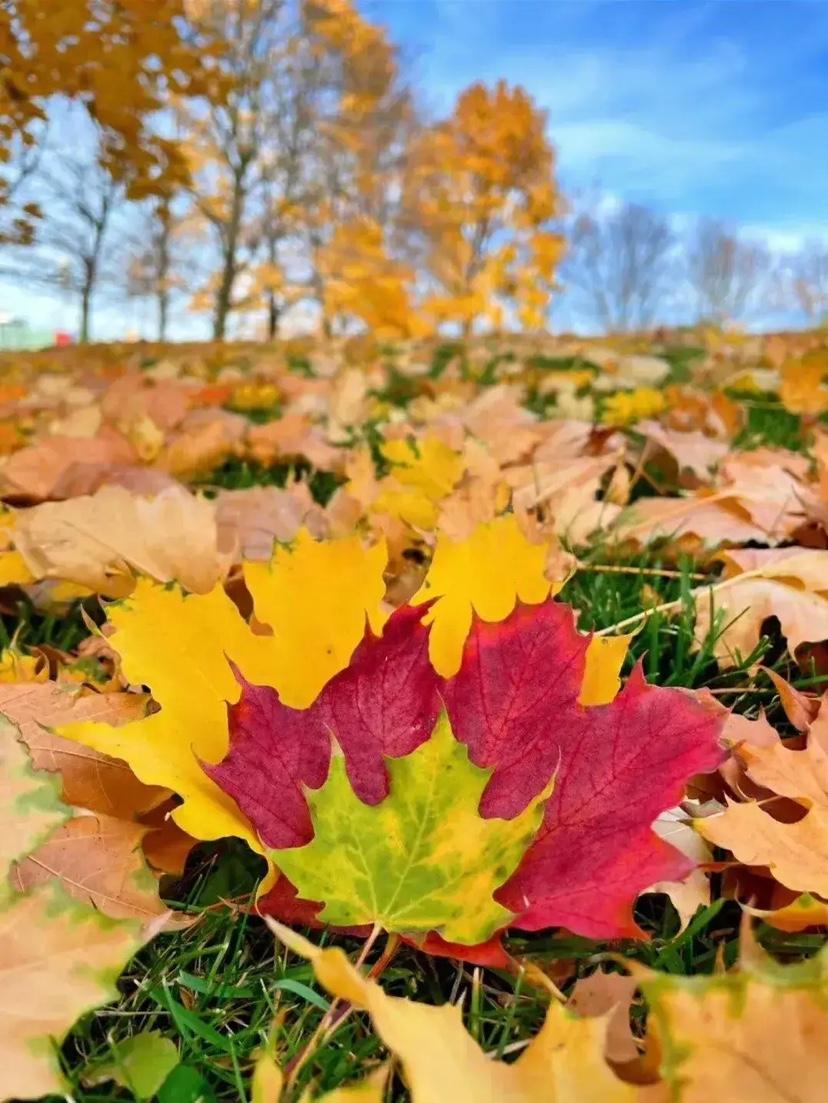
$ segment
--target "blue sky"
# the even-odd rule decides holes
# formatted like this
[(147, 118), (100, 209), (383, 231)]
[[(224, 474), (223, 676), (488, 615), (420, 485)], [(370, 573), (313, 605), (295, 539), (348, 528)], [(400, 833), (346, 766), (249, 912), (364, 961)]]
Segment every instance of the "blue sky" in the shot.
[(363, 10), (391, 28), (392, 38), (402, 44), (432, 110), (446, 111), (458, 91), (475, 79), (493, 81), (500, 77), (525, 86), (549, 113), (550, 134), (558, 149), (561, 180), (569, 190), (598, 186), (625, 199), (644, 202), (677, 216), (711, 215), (741, 222), (784, 245), (808, 234), (828, 233), (828, 2), (788, 0), (770, 2), (662, 0), (364, 0)]
[[(360, 0), (362, 12), (389, 27), (392, 39), (400, 44), (426, 107), (436, 116), (448, 111), (457, 92), (474, 80), (521, 82), (549, 113), (549, 133), (558, 151), (560, 181), (569, 193), (598, 188), (618, 198), (646, 203), (673, 217), (678, 227), (700, 214), (725, 218), (781, 249), (792, 249), (809, 236), (828, 239), (828, 0), (711, 0), (396, 0)], [(0, 305), (47, 324), (74, 328), (74, 311), (65, 304), (18, 293), (0, 283)], [(142, 327), (140, 308), (101, 309), (97, 333), (104, 338)], [(196, 336), (207, 329), (190, 316), (179, 333)]]

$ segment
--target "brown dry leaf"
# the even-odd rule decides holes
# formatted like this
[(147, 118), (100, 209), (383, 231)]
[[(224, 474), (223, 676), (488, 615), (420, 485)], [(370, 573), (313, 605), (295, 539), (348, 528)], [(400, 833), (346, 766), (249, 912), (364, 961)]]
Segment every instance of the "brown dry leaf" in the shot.
[(463, 412), (462, 420), (468, 432), (484, 443), (491, 456), (501, 465), (514, 463), (528, 456), (544, 436), (538, 427), (537, 420), (520, 402), (518, 389), (505, 385), (499, 385), (482, 390)]
[(805, 503), (808, 496), (806, 480), (808, 467), (805, 457), (782, 449), (761, 448), (751, 452), (735, 452), (723, 463), (719, 472), (719, 493), (726, 494), (767, 534), (765, 542), (772, 543), (789, 537), (802, 525), (806, 515)]
[(314, 467), (320, 470), (341, 471), (347, 455), (344, 450), (328, 444), (320, 428), (314, 425), (307, 416), (297, 413), (288, 413), (279, 419), (263, 425), (253, 426), (247, 434), (247, 450), (252, 459), (266, 467), (277, 462), (304, 458)]
[(619, 516), (612, 530), (618, 539), (642, 545), (658, 539), (666, 539), (684, 544), (688, 539), (707, 548), (753, 541), (764, 543), (768, 541), (768, 533), (751, 520), (745, 511), (724, 493), (712, 495), (682, 498), (656, 497), (639, 499)]
[(131, 424), (148, 417), (159, 429), (166, 430), (174, 428), (185, 418), (193, 402), (194, 392), (192, 387), (175, 380), (156, 380), (139, 371), (125, 374), (110, 384), (101, 399), (100, 407), (104, 417), (114, 424), (126, 419)]
[(59, 1044), (81, 1014), (117, 998), (116, 977), (145, 940), (138, 923), (110, 919), (72, 899), (55, 884), (47, 884), (26, 895), (12, 898), (0, 911), (0, 988), (4, 996), (0, 1008), (0, 1098), (28, 1099), (53, 1094), (65, 1095), (66, 1086), (58, 1060)]
[(140, 719), (146, 712), (148, 697), (130, 693), (112, 694), (80, 694), (74, 689), (53, 682), (0, 685), (0, 711), (19, 727), (22, 740), (29, 749), (34, 765), (40, 769), (60, 774), (62, 784), (62, 798), (69, 804), (105, 814), (129, 818), (147, 812), (167, 798), (169, 790), (141, 783), (125, 763), (58, 736), (45, 729), (71, 723), (88, 721), (120, 725)]
[(53, 879), (23, 895), (17, 894), (9, 877), (11, 862), (22, 862), (33, 848), (49, 846), (49, 831), (61, 833), (65, 810), (58, 800), (53, 777), (33, 770), (14, 726), (5, 720), (0, 729), (0, 755), (3, 767), (0, 800), (0, 833), (4, 863), (0, 875), (0, 1098), (31, 1098), (54, 1093), (63, 1094), (65, 1086), (57, 1054), (61, 1041), (79, 1015), (116, 997), (115, 978), (144, 940), (139, 923), (110, 920), (92, 908), (79, 905)]
[(586, 1018), (609, 1016), (605, 1040), (604, 1055), (611, 1064), (621, 1065), (634, 1060), (639, 1056), (639, 1050), (630, 1026), (630, 1010), (638, 984), (636, 978), (619, 973), (607, 973), (596, 971), (587, 977), (576, 980), (566, 1006), (579, 1017)]
[(182, 488), (170, 488), (152, 499), (135, 496), (121, 487), (103, 487), (95, 495), (40, 505), (18, 514), (12, 538), (34, 577), (68, 580), (109, 596), (123, 596), (132, 589), (131, 569), (163, 582), (175, 580), (191, 592), (206, 593), (225, 575), (236, 549), (219, 553), (214, 505)]
[(811, 726), (804, 750), (791, 750), (779, 739), (767, 745), (743, 744), (737, 752), (751, 781), (771, 794), (796, 802), (808, 810), (803, 818), (790, 822), (775, 817), (775, 812), (785, 810), (784, 803), (770, 799), (740, 803), (730, 802), (724, 811), (695, 821), (696, 830), (708, 841), (731, 850), (738, 861), (750, 866), (766, 866), (777, 881), (791, 890), (828, 896), (828, 708), (824, 699), (819, 713)]
[(728, 446), (725, 442), (714, 439), (697, 430), (681, 431), (666, 427), (658, 422), (650, 421), (641, 421), (636, 424), (636, 431), (642, 434), (651, 442), (670, 455), (677, 465), (679, 476), (687, 470), (700, 480), (708, 480), (713, 469), (721, 463), (728, 451)]
[(182, 480), (208, 475), (229, 458), (241, 453), (243, 440), (249, 422), (243, 416), (220, 410), (204, 409), (192, 411), (169, 438), (163, 448), (156, 462), (158, 468)]
[(810, 697), (796, 689), (793, 685), (771, 668), (760, 665), (759, 669), (771, 680), (779, 695), (783, 709), (788, 720), (798, 731), (803, 732), (807, 730), (818, 713), (820, 704), (819, 699), (814, 697)]
[(274, 542), (286, 543), (292, 541), (303, 526), (316, 538), (327, 536), (329, 526), (325, 512), (313, 499), (307, 484), (298, 481), (285, 489), (263, 486), (246, 489), (221, 491), (214, 499), (219, 548), (238, 549), (239, 557), (248, 560), (270, 560)]
[(117, 431), (105, 428), (98, 437), (85, 439), (62, 436), (47, 437), (11, 455), (0, 469), (0, 496), (13, 499), (42, 500), (54, 496), (55, 486), (77, 465), (95, 464), (128, 465), (135, 462), (136, 454), (130, 442)]
[(57, 787), (53, 779), (36, 771), (20, 738), (18, 728), (4, 716), (0, 715), (0, 836), (0, 907), (8, 896), (8, 875), (13, 863), (22, 858), (40, 845), (63, 824), (70, 811), (62, 805), (57, 796)]
[(181, 487), (180, 483), (165, 472), (151, 467), (132, 465), (114, 465), (99, 463), (78, 463), (73, 465), (57, 480), (52, 489), (51, 498), (64, 499), (93, 494), (103, 486), (120, 486), (135, 494), (150, 496), (154, 496), (171, 487)]
[(73, 898), (114, 919), (135, 919), (145, 923), (166, 914), (167, 909), (158, 896), (157, 883), (146, 867), (141, 847), (142, 841), (148, 830), (146, 826), (123, 819), (93, 814), (79, 814), (62, 825), (33, 852), (17, 864), (11, 878), (13, 887), (22, 893), (55, 880)]
[(700, 643), (708, 636), (711, 626), (711, 609), (722, 618), (720, 632), (713, 648), (719, 663), (731, 663), (750, 654), (760, 640), (763, 621), (776, 616), (792, 656), (801, 643), (828, 640), (828, 551), (793, 548), (781, 549), (749, 549), (731, 550), (724, 554), (725, 570), (723, 581), (714, 587), (697, 592), (696, 638)]
[(183, 874), (188, 856), (198, 841), (181, 830), (171, 817), (171, 812), (177, 803), (174, 797), (142, 816), (141, 821), (149, 829), (143, 840), (144, 855), (149, 866), (156, 872), (179, 876)]

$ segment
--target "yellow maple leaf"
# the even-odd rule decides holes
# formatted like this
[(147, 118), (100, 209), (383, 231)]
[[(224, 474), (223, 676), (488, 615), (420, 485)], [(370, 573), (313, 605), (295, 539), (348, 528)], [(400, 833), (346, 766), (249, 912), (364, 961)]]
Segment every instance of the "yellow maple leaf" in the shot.
[[(429, 653), (433, 666), (443, 676), (450, 677), (457, 673), (461, 664), (463, 647), (471, 626), (473, 610), (485, 621), (497, 622), (507, 618), (518, 600), (528, 604), (539, 604), (549, 597), (553, 585), (544, 573), (550, 548), (548, 543), (531, 544), (524, 536), (514, 515), (508, 515), (479, 526), (467, 540), (455, 541), (443, 536), (438, 539), (432, 563), (423, 585), (411, 600), (414, 605), (437, 599), (422, 622), (430, 626)], [(554, 591), (559, 589), (563, 582), (554, 584)]]
[(227, 659), (234, 661), (252, 683), (274, 685), (288, 706), (306, 708), (329, 679), (346, 665), (364, 633), (366, 616), (376, 632), (382, 625), (381, 605), (386, 549), (382, 543), (366, 552), (357, 536), (318, 545), (304, 532), (293, 549), (281, 548), (271, 564), (250, 564), (246, 576), (258, 619), (273, 628), (273, 636), (254, 634), (220, 587), (202, 595), (188, 595), (141, 578), (129, 599), (110, 608), (109, 618), (116, 630), (111, 639), (129, 683), (149, 685), (161, 711), (120, 727), (94, 723), (71, 724), (58, 729), (61, 735), (128, 762), (141, 781), (170, 788), (184, 799), (172, 816), (185, 832), (202, 840), (238, 835), (259, 851), (260, 843), (236, 805), (206, 776), (200, 761), (215, 763), (228, 751), (227, 702), (236, 702), (240, 690)]
[(269, 920), (270, 929), (294, 952), (310, 960), (318, 981), (332, 994), (368, 1011), (381, 1040), (399, 1059), (414, 1103), (527, 1103), (644, 1103), (651, 1091), (619, 1080), (604, 1059), (603, 1051), (610, 1015), (579, 1019), (557, 1004), (550, 1006), (544, 1026), (513, 1065), (490, 1059), (466, 1031), (458, 1005), (430, 1006), (386, 994), (377, 983), (363, 978), (339, 948), (320, 949), (290, 929)]
[(450, 493), (461, 477), (464, 469), (464, 460), (460, 455), (436, 437), (426, 437), (415, 444), (405, 438), (386, 441), (381, 448), (384, 457), (393, 464), (392, 473), (380, 482), (380, 494), (373, 505), (375, 510), (397, 516), (416, 527), (426, 529), (434, 527), (437, 519), (437, 504)]

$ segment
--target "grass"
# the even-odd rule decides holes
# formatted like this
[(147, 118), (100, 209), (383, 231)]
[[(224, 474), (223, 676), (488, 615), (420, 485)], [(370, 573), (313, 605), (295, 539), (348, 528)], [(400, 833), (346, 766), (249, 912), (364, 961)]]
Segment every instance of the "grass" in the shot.
[[(249, 1079), (255, 1052), (272, 1034), (279, 1061), (290, 1068), (319, 1024), (329, 1003), (306, 964), (279, 948), (261, 920), (220, 903), (252, 891), (262, 865), (241, 843), (202, 844), (194, 853), (183, 882), (169, 891), (201, 917), (191, 930), (159, 938), (137, 957), (120, 982), (121, 1000), (81, 1020), (63, 1047), (62, 1059), (76, 1103), (99, 1103), (129, 1096), (112, 1085), (84, 1086), (84, 1069), (111, 1057), (112, 1045), (142, 1030), (160, 1030), (177, 1045), (181, 1061), (159, 1096), (160, 1103), (249, 1101)], [(603, 571), (599, 548), (586, 568), (576, 573), (559, 596), (579, 609), (581, 628), (605, 628), (641, 610), (644, 594), (650, 602), (685, 600), (678, 616), (651, 615), (632, 643), (630, 662), (642, 660), (649, 678), (663, 685), (707, 687), (723, 695), (724, 700), (751, 716), (763, 705), (773, 720), (781, 718), (777, 695), (764, 675), (753, 676), (748, 669), (761, 655), (748, 656), (738, 668), (722, 673), (712, 659), (713, 638), (695, 647), (690, 589), (700, 584), (690, 558), (669, 566), (650, 554), (612, 563), (614, 570)], [(615, 950), (665, 972), (684, 975), (711, 972), (718, 958), (735, 960), (741, 909), (722, 898), (701, 911), (681, 934), (676, 913), (665, 895), (646, 895), (640, 899), (636, 917), (651, 939), (642, 942), (598, 943), (557, 931), (510, 935), (506, 941), (511, 952), (540, 964), (566, 991), (577, 978), (594, 970), (601, 955)], [(509, 1056), (534, 1035), (543, 1017), (546, 999), (518, 976), (430, 957), (404, 946), (382, 977), (387, 991), (432, 1003), (463, 1002), (467, 1027), (487, 1052)], [(385, 1056), (364, 1015), (355, 1012), (314, 1050), (294, 1085), (325, 1091), (364, 1075)], [(807, 957), (821, 941), (810, 935), (792, 935), (760, 927), (759, 938), (780, 957)], [(794, 672), (772, 636), (760, 646), (762, 658), (790, 677)], [(362, 949), (357, 940), (338, 938), (353, 957)], [(46, 622), (30, 622), (33, 641)], [(389, 1099), (407, 1099), (398, 1084)], [(640, 1020), (645, 1012), (637, 1005), (634, 1014)], [(314, 940), (331, 938), (315, 931)]]
[(307, 480), (313, 498), (322, 506), (326, 505), (343, 480), (333, 472), (321, 471), (304, 462), (266, 466), (233, 457), (225, 461), (222, 465), (200, 479), (195, 485), (202, 488), (211, 496), (219, 490), (248, 489), (255, 486), (273, 486), (281, 488), (296, 479)]
[(802, 419), (799, 415), (790, 412), (773, 396), (764, 396), (760, 399), (752, 395), (748, 397), (739, 396), (747, 415), (746, 423), (734, 441), (734, 447), (741, 449), (752, 449), (764, 446), (789, 449), (793, 451), (806, 452), (809, 445), (809, 439), (803, 428)]

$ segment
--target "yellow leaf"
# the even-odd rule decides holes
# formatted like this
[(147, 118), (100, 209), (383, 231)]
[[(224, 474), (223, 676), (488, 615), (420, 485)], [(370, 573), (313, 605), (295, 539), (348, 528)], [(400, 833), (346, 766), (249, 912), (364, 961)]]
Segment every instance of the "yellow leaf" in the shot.
[(614, 699), (620, 687), (620, 672), (633, 634), (613, 636), (592, 636), (586, 652), (586, 662), (584, 678), (578, 700), (581, 705), (588, 706), (608, 704)]
[(558, 1004), (551, 1005), (544, 1026), (513, 1065), (490, 1059), (466, 1031), (458, 1005), (430, 1006), (386, 995), (377, 983), (364, 979), (339, 948), (320, 949), (288, 928), (269, 920), (270, 928), (291, 950), (311, 961), (318, 981), (332, 994), (368, 1011), (381, 1040), (399, 1058), (413, 1103), (558, 1103), (643, 1103), (649, 1090), (620, 1082), (604, 1060), (603, 1049), (610, 1016), (577, 1019)]
[(437, 599), (423, 620), (430, 625), (429, 652), (433, 666), (442, 676), (453, 676), (460, 669), (463, 648), (472, 622), (473, 610), (485, 621), (497, 622), (507, 618), (518, 600), (528, 604), (538, 604), (547, 599), (553, 586), (544, 574), (549, 544), (532, 544), (523, 535), (514, 515), (508, 515), (478, 527), (469, 539), (456, 542), (442, 536), (438, 541), (433, 560), (424, 584), (411, 600), (414, 605)]
[(251, 1103), (279, 1103), (284, 1085), (284, 1078), (281, 1070), (272, 1054), (266, 1050), (262, 1050), (256, 1056), (251, 1083)]
[(18, 550), (0, 553), (0, 586), (6, 586), (14, 584), (23, 585), (33, 583), (35, 579)]
[(380, 607), (385, 591), (383, 575), (388, 556), (384, 540), (366, 551), (358, 535), (328, 542), (315, 542), (305, 530), (300, 530), (293, 548), (278, 547), (272, 563), (245, 563), (244, 578), (253, 596), (256, 617), (273, 628), (270, 651), (272, 664), (266, 683), (276, 687), (284, 704), (294, 708), (307, 708), (316, 697), (324, 684), (346, 666), (365, 632), (366, 615), (373, 633), (379, 634), (386, 618)]
[(450, 492), (461, 477), (464, 464), (462, 456), (436, 437), (426, 437), (415, 445), (405, 439), (387, 440), (381, 447), (382, 455), (394, 465), (393, 475), (404, 486), (419, 490), (432, 501), (438, 501)]
[(121, 657), (124, 675), (132, 685), (148, 684), (161, 711), (119, 728), (90, 722), (60, 727), (59, 734), (129, 763), (139, 780), (171, 789), (184, 799), (171, 815), (186, 833), (202, 840), (238, 835), (259, 851), (260, 843), (236, 805), (205, 773), (200, 763), (221, 761), (228, 749), (227, 703), (238, 700), (239, 687), (227, 659), (233, 660), (250, 682), (275, 686), (286, 705), (307, 708), (330, 677), (346, 666), (364, 633), (366, 616), (375, 633), (383, 626), (379, 605), (384, 589), (383, 574), (386, 558), (384, 543), (365, 552), (358, 537), (318, 544), (302, 531), (293, 550), (280, 548), (272, 564), (248, 564), (246, 579), (254, 598), (257, 617), (272, 627), (274, 635), (254, 635), (222, 588), (203, 595), (188, 595), (140, 578), (131, 597), (109, 609), (109, 619), (116, 630), (110, 641)]
[(147, 579), (139, 579), (131, 598), (110, 608), (108, 616), (116, 631), (110, 641), (122, 659), (122, 669), (130, 684), (148, 684), (162, 710), (145, 718), (117, 727), (96, 723), (71, 724), (57, 728), (59, 735), (128, 762), (140, 780), (175, 790), (184, 800), (172, 815), (181, 828), (198, 839), (212, 839), (236, 834), (258, 849), (257, 839), (237, 807), (206, 775), (198, 761), (216, 762), (225, 755), (228, 744), (226, 702), (238, 699), (239, 687), (226, 658), (238, 663), (251, 681), (266, 680), (273, 638), (253, 635), (224, 591), (218, 588), (207, 594), (186, 596), (176, 588), (167, 589)]

